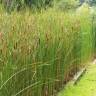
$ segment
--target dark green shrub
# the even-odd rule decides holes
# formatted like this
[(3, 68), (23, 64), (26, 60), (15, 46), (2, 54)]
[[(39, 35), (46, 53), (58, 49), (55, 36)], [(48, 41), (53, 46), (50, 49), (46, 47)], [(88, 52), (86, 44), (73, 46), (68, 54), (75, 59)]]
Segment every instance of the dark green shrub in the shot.
[(16, 10), (20, 10), (20, 8), (21, 8), (23, 4), (23, 0), (5, 0), (1, 2), (4, 6), (5, 8), (8, 12), (12, 11), (16, 9)]
[(74, 9), (76, 8), (79, 2), (77, 1), (79, 0), (75, 1), (77, 0), (60, 0), (59, 3), (58, 1), (56, 7), (57, 5), (58, 9), (65, 11), (65, 10)]
[(6, 11), (10, 11), (8, 12), (15, 10), (19, 11), (22, 7), (24, 8), (26, 6), (34, 9), (34, 8), (38, 9), (45, 8), (48, 6), (51, 6), (53, 0), (5, 0), (3, 1), (1, 0), (1, 3), (5, 5), (3, 6), (8, 10)]

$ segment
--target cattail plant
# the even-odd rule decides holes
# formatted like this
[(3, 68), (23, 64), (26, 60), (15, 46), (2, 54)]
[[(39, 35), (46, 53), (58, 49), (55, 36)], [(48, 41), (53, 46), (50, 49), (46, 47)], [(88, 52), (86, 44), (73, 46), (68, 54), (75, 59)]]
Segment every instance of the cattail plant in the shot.
[(51, 9), (47, 11), (48, 12), (43, 11), (40, 13), (36, 13), (32, 14), (32, 13), (28, 11), (24, 13), (16, 13), (14, 12), (11, 14), (2, 13), (2, 15), (0, 15), (0, 31), (3, 33), (0, 33), (0, 96), (51, 96), (60, 90), (67, 82), (73, 78), (74, 74), (78, 71), (83, 67), (86, 66), (85, 63), (90, 61), (92, 57), (93, 51), (92, 35), (91, 24), (92, 24), (90, 14), (85, 14), (67, 13), (52, 11)]

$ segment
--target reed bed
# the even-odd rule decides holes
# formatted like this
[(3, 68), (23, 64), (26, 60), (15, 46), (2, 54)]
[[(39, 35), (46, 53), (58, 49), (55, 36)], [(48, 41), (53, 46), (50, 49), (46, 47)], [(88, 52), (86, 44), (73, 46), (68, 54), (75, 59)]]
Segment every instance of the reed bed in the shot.
[(93, 45), (94, 45), (92, 40), (93, 36), (92, 31), (92, 21), (90, 15), (91, 14), (85, 14), (79, 15), (75, 13), (66, 13), (53, 11), (49, 10), (49, 11), (38, 13), (32, 14), (31, 12), (19, 13), (14, 12), (11, 14), (4, 13), (0, 13), (0, 96), (51, 96), (54, 94), (68, 82), (78, 70), (86, 65), (85, 63), (90, 61), (91, 59), (92, 61), (93, 51)]

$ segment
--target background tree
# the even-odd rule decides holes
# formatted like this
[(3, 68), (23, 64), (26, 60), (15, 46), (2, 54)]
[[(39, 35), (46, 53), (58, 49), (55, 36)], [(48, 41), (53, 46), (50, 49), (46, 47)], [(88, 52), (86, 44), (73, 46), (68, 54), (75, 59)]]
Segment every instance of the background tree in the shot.
[(51, 6), (53, 0), (1, 0), (1, 2), (7, 10), (7, 11), (11, 11), (15, 9), (19, 10), (23, 7), (21, 6), (27, 6), (27, 7), (40, 9), (41, 8), (45, 8), (49, 6)]
[(77, 1), (79, 0), (61, 0), (57, 2), (57, 7), (62, 10), (65, 11), (65, 10), (74, 9), (76, 8), (79, 2)]
[(86, 0), (91, 6), (95, 6), (96, 4), (96, 0)]

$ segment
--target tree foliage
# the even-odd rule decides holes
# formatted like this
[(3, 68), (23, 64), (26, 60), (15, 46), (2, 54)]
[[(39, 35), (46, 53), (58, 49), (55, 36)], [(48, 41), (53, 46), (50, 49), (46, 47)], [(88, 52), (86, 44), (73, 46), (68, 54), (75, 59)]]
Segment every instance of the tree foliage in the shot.
[(57, 5), (59, 8), (59, 9), (63, 10), (67, 10), (76, 8), (78, 4), (78, 0), (60, 0)]
[(88, 3), (92, 6), (96, 5), (96, 0), (87, 0)]
[(1, 2), (5, 7), (7, 10), (11, 10), (10, 11), (15, 9), (20, 10), (21, 8), (26, 6), (31, 8), (35, 7), (36, 8), (45, 8), (46, 6), (50, 6), (51, 5), (53, 0), (1, 0)]
[(43, 8), (47, 8), (48, 6), (52, 6), (53, 2), (54, 1), (55, 1), (57, 5), (55, 6), (57, 6), (61, 9), (66, 10), (75, 8), (77, 6), (77, 2), (80, 0), (1, 0), (1, 2), (5, 7), (8, 11), (10, 11), (15, 10), (13, 9), (19, 10), (23, 8), (25, 8), (25, 6), (32, 8), (39, 9)]

